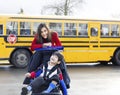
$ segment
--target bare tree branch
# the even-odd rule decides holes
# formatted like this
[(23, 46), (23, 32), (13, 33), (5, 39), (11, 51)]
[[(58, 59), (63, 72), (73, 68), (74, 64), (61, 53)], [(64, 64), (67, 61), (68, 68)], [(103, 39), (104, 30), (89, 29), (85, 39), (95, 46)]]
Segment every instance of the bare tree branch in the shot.
[(47, 11), (47, 10), (51, 10), (54, 11), (52, 10), (56, 11), (54, 13), (57, 15), (68, 15), (73, 12), (73, 8), (75, 8), (78, 4), (80, 7), (81, 3), (82, 5), (85, 0), (75, 0), (77, 1), (73, 0), (61, 0), (61, 2), (57, 2), (57, 4), (48, 5), (43, 8)]

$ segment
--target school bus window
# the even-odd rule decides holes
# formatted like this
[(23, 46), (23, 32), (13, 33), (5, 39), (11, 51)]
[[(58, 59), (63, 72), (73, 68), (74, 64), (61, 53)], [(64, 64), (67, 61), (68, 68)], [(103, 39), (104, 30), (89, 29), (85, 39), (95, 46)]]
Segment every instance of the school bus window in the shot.
[(31, 33), (30, 24), (31, 26), (30, 22), (20, 22), (20, 35), (26, 36), (24, 35), (30, 35)]
[(7, 27), (6, 32), (7, 30), (7, 35), (12, 34), (18, 35), (18, 22), (10, 21), (12, 22), (7, 22)]
[(76, 34), (76, 24), (74, 23), (65, 23), (64, 26), (64, 35), (71, 36), (75, 36)]
[(92, 27), (90, 32), (91, 34), (91, 36), (98, 36), (98, 28), (94, 27)]
[(62, 23), (49, 23), (49, 28), (52, 30), (56, 31), (60, 37), (62, 34)]
[(111, 30), (112, 28), (111, 35), (111, 36), (115, 37), (119, 36), (119, 25), (115, 24), (113, 25), (111, 25)]
[(88, 24), (79, 24), (78, 32), (79, 30), (78, 35), (83, 36), (88, 36)]
[[(37, 32), (37, 30), (38, 26), (43, 22), (34, 22), (33, 25), (33, 34), (34, 36)], [(43, 24), (45, 24), (44, 22)]]
[(3, 35), (3, 25), (0, 25), (0, 35)]
[(109, 25), (107, 24), (101, 24), (101, 36), (104, 37), (109, 36)]

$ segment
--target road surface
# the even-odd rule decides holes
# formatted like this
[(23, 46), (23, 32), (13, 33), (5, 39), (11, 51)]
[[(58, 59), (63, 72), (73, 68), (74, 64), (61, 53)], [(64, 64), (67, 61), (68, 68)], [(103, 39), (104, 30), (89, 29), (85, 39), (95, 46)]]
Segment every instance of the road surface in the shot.
[[(98, 64), (94, 65), (90, 65), (86, 64), (88, 65), (80, 65), (66, 66), (68, 67), (68, 71), (71, 79), (71, 87), (68, 91), (69, 95), (120, 95), (120, 67), (116, 66), (109, 65), (107, 66), (103, 66)], [(14, 67), (10, 65), (0, 65), (0, 94), (3, 95), (20, 95), (21, 90), (22, 86), (22, 83), (24, 79), (24, 74), (28, 71), (25, 69), (19, 69)]]

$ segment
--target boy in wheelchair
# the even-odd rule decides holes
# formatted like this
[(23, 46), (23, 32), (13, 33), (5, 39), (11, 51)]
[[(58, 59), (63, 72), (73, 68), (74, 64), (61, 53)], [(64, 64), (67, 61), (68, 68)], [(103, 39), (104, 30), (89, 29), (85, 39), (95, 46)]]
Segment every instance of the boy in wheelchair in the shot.
[[(26, 87), (23, 87), (22, 90), (21, 95), (26, 95), (30, 92), (32, 91), (32, 93), (44, 93), (44, 95), (48, 95), (47, 94), (55, 91), (55, 92), (57, 91), (58, 93), (60, 88), (61, 89), (63, 94), (63, 95), (67, 95), (67, 88), (63, 80), (62, 73), (60, 69), (61, 60), (63, 60), (63, 58), (62, 54), (59, 53), (59, 52), (55, 52), (51, 55), (50, 60), (49, 62), (48, 60), (48, 63), (44, 65), (41, 65), (41, 67), (39, 67), (39, 69), (30, 73), (26, 73), (26, 77), (33, 79), (30, 84)], [(63, 87), (60, 87), (61, 86)]]

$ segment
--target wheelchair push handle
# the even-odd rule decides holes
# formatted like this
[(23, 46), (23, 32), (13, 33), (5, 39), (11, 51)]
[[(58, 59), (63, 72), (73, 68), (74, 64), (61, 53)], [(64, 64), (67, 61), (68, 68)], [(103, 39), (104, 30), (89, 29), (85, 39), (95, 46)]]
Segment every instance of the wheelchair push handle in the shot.
[(63, 50), (65, 48), (62, 46), (56, 46), (54, 47), (52, 46), (50, 47), (38, 48), (34, 49), (37, 51), (41, 51), (52, 50)]

